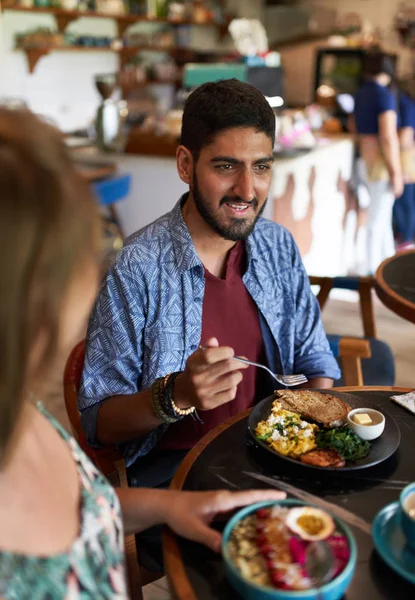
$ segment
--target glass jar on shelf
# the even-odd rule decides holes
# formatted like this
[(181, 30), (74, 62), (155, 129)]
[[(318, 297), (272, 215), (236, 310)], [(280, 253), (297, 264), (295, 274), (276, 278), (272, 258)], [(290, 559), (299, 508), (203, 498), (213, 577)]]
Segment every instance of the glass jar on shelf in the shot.
[(76, 10), (78, 7), (78, 0), (59, 0), (56, 4), (58, 7), (67, 10)]
[(177, 2), (173, 1), (168, 4), (168, 13), (167, 15), (169, 19), (180, 22), (184, 20), (185, 18), (185, 5), (181, 2)]
[(146, 1), (144, 0), (125, 0), (126, 11), (130, 14), (137, 15), (145, 15), (147, 10)]
[(169, 4), (168, 0), (157, 0), (156, 13), (158, 18), (166, 18), (168, 15), (168, 4)]
[(204, 0), (193, 0), (192, 19), (198, 23), (204, 23), (209, 21), (209, 12), (205, 5)]
[(96, 0), (97, 10), (102, 13), (112, 15), (123, 15), (125, 12), (125, 6), (122, 0)]

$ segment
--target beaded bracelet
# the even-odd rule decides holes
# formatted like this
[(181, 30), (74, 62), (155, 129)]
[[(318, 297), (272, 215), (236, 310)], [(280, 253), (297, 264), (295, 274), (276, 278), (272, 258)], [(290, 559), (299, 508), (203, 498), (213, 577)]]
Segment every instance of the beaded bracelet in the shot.
[(196, 408), (194, 406), (183, 409), (179, 408), (171, 398), (171, 404), (173, 409), (175, 413), (182, 416), (186, 416), (191, 414), (195, 412)]
[(174, 392), (174, 382), (176, 378), (181, 372), (175, 372), (159, 378), (153, 383), (152, 389), (152, 403), (153, 409), (157, 417), (163, 422), (167, 424), (172, 424), (184, 418), (185, 416), (190, 415), (193, 419), (203, 425), (203, 422), (194, 406), (186, 409), (179, 408), (174, 402), (172, 397)]
[(181, 417), (175, 416), (171, 416), (165, 411), (163, 407), (164, 391), (164, 384), (165, 378), (161, 377), (156, 379), (151, 388), (151, 400), (153, 409), (155, 414), (163, 423), (170, 424), (177, 422)]
[(168, 381), (168, 386), (166, 386), (166, 396), (168, 393), (168, 398), (171, 406), (175, 414), (179, 415), (183, 417), (191, 414), (195, 412), (196, 408), (193, 406), (183, 409), (179, 408), (175, 403), (173, 399), (174, 387), (174, 382), (179, 373), (173, 373)]
[(169, 401), (170, 407), (175, 415), (181, 415), (181, 418), (190, 415), (194, 421), (204, 424), (197, 411), (196, 407), (192, 406), (185, 409), (180, 409), (175, 403), (173, 399), (174, 389), (174, 384), (176, 377), (182, 372), (175, 372), (166, 377), (166, 386), (165, 388), (166, 392), (165, 396)]

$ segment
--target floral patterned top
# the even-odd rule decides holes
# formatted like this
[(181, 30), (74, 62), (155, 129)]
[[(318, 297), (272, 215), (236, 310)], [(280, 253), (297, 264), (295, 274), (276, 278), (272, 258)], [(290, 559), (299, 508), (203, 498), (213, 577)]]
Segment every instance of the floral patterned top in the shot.
[(0, 552), (0, 596), (6, 600), (123, 600), (128, 599), (124, 561), (124, 538), (120, 507), (117, 496), (103, 475), (99, 472), (70, 435), (47, 413), (43, 407), (39, 406), (40, 410), (56, 429), (69, 446), (77, 466), (81, 483), (81, 527), (79, 535), (69, 552), (47, 557)]

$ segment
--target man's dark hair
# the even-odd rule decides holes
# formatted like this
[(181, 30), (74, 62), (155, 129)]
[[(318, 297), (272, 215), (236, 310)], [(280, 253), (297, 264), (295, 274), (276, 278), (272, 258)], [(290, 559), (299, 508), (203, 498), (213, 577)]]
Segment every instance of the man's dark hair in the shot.
[(275, 138), (275, 114), (262, 93), (253, 86), (235, 79), (229, 79), (216, 82), (205, 83), (199, 87), (188, 97), (184, 109), (180, 143), (191, 151), (194, 159), (198, 159), (201, 149), (210, 143), (215, 135), (223, 131), (237, 127), (252, 127), (268, 136), (274, 146)]
[(393, 79), (395, 75), (396, 67), (394, 58), (390, 55), (380, 51), (378, 52), (370, 52), (363, 58), (363, 76), (368, 78), (370, 77), (374, 77), (383, 73), (389, 75)]

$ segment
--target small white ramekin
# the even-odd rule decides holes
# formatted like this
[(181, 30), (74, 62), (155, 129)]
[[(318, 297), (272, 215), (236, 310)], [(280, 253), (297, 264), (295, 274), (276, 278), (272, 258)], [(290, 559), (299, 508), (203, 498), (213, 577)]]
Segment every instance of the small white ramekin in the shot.
[[(383, 414), (375, 409), (365, 408), (358, 408), (349, 412), (347, 416), (347, 424), (360, 438), (366, 441), (371, 441), (381, 436), (385, 427), (385, 418)], [(353, 416), (359, 413), (366, 413), (372, 418), (372, 425), (360, 425), (354, 422)]]

